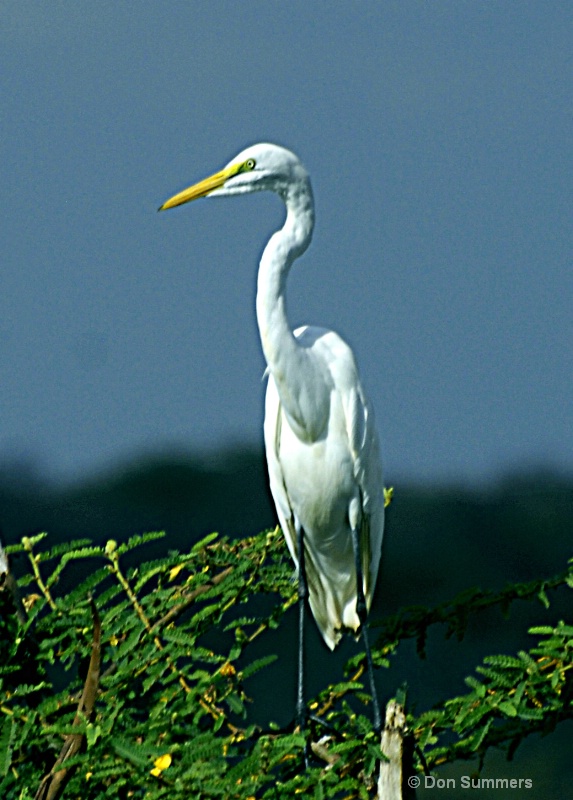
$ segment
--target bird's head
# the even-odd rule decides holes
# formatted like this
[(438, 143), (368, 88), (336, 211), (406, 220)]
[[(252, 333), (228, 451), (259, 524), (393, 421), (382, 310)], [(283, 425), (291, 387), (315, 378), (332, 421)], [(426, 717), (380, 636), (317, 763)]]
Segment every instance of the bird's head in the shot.
[(266, 190), (275, 191), (285, 198), (291, 188), (301, 184), (308, 184), (308, 174), (299, 160), (291, 151), (274, 144), (262, 143), (247, 148), (234, 157), (223, 169), (171, 197), (158, 210), (165, 210), (205, 196), (228, 196)]

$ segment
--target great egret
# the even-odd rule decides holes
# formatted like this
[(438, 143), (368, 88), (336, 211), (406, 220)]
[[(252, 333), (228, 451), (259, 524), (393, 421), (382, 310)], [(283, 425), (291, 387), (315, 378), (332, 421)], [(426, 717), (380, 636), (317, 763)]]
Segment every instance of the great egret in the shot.
[(257, 319), (268, 375), (265, 409), (264, 432), (270, 487), (284, 536), (299, 576), (299, 674), (297, 720), (304, 726), (303, 653), (303, 625), (306, 594), (319, 629), (328, 647), (333, 650), (345, 629), (363, 633), (373, 700), (374, 728), (380, 729), (380, 711), (376, 695), (366, 619), (371, 604), (380, 561), (384, 519), (384, 491), (373, 412), (362, 387), (352, 350), (337, 334), (324, 328), (304, 326), (292, 332), (286, 313), (286, 279), (292, 264), (310, 245), (314, 224), (313, 196), (308, 173), (292, 151), (265, 142), (243, 150), (220, 171), (168, 199), (158, 210), (168, 209), (201, 197), (230, 196), (265, 190), (277, 192), (286, 204), (286, 220), (283, 228), (273, 234), (265, 248), (260, 262), (256, 302)]

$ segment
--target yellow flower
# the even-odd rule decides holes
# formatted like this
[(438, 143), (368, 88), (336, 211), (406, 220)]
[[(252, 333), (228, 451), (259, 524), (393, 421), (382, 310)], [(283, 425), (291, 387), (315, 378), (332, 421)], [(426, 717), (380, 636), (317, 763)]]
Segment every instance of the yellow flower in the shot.
[(33, 593), (28, 595), (23, 598), (23, 603), (27, 611), (30, 611), (35, 604), (41, 599), (40, 595)]
[(156, 777), (160, 776), (160, 774), (170, 766), (172, 762), (172, 756), (168, 753), (157, 758), (154, 762), (154, 768), (149, 772)]
[(169, 573), (169, 580), (171, 581), (175, 579), (179, 573), (183, 568), (183, 563), (172, 568)]

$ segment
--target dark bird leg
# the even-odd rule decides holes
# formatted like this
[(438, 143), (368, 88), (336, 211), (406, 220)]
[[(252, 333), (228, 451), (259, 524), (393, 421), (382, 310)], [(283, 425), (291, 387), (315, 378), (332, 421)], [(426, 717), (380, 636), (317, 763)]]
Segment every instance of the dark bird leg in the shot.
[(299, 638), (298, 661), (298, 684), (296, 710), (296, 722), (299, 728), (303, 730), (305, 726), (306, 718), (306, 712), (304, 698), (304, 624), (305, 608), (308, 591), (305, 572), (304, 553), (304, 533), (301, 525), (297, 533), (298, 565), (299, 572), (298, 577), (298, 598), (299, 620)]
[(375, 731), (379, 733), (381, 730), (381, 719), (380, 708), (374, 680), (374, 672), (367, 625), (367, 608), (364, 594), (363, 581), (362, 561), (359, 540), (359, 535), (358, 530), (352, 529), (352, 538), (355, 560), (357, 591), (357, 601), (356, 606), (357, 614), (361, 624), (361, 631), (366, 655), (373, 707), (373, 726)]

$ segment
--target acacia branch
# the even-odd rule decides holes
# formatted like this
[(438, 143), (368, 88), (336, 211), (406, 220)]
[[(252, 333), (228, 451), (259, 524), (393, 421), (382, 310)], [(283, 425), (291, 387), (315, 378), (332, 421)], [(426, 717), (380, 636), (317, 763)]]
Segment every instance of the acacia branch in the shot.
[[(93, 598), (89, 597), (94, 627), (93, 633), (91, 657), (83, 690), (72, 725), (76, 727), (84, 721), (89, 720), (93, 712), (99, 684), (101, 660), (101, 621)], [(66, 779), (69, 775), (69, 769), (63, 765), (79, 751), (84, 738), (84, 733), (71, 733), (66, 736), (60, 753), (51, 771), (43, 778), (37, 791), (34, 800), (55, 800), (63, 787)]]

